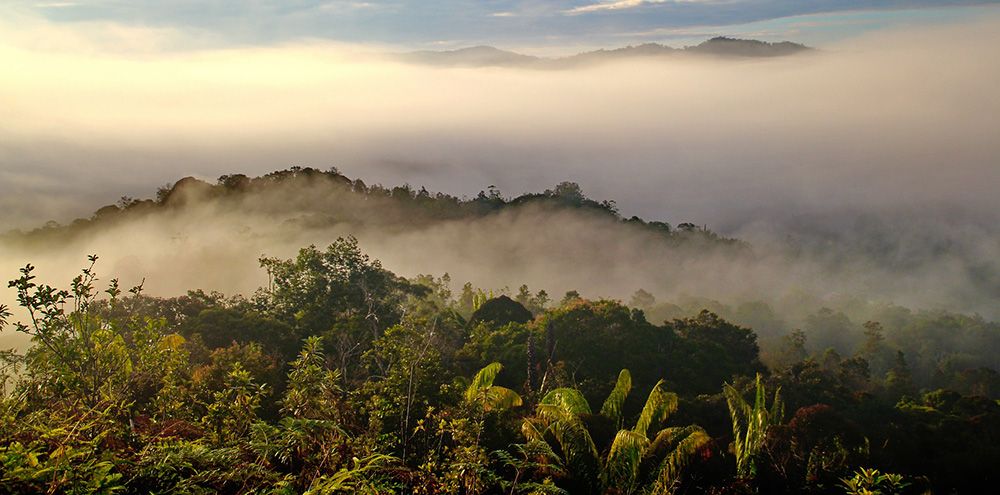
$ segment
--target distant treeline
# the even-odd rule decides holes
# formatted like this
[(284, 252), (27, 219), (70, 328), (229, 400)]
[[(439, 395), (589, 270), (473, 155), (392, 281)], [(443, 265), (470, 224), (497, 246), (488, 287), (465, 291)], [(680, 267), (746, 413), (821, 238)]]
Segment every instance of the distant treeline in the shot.
[[(200, 292), (164, 299), (99, 281), (97, 256), (66, 289), (38, 283), (30, 264), (9, 285), (26, 317), (19, 322), (0, 306), (0, 327), (32, 337), (28, 351), (0, 353), (0, 493), (422, 493), (426, 494), (819, 493), (976, 493), (996, 484), (1000, 458), (1000, 390), (995, 369), (961, 367), (961, 355), (976, 346), (996, 346), (998, 327), (969, 318), (889, 312), (863, 325), (864, 342), (851, 352), (809, 351), (805, 333), (788, 331), (774, 356), (762, 356), (754, 330), (728, 321), (708, 309), (653, 324), (648, 316), (672, 311), (641, 290), (630, 306), (614, 300), (589, 300), (570, 290), (558, 301), (523, 286), (511, 297), (467, 285), (453, 294), (449, 277), (401, 278), (366, 255), (354, 238), (342, 238), (325, 248), (306, 247), (291, 259), (261, 258), (270, 283), (249, 297)], [(927, 355), (951, 356), (958, 391), (935, 387), (943, 378), (914, 374), (910, 352), (914, 347)], [(842, 316), (828, 310), (815, 315), (813, 332), (849, 330)], [(166, 189), (157, 202), (125, 204), (125, 209), (170, 207), (186, 187)], [(241, 178), (227, 185), (197, 186), (220, 195), (255, 183)], [(735, 310), (765, 319), (768, 309), (759, 305)], [(460, 204), (495, 201), (487, 194)], [(258, 180), (266, 181), (303, 173), (293, 171)]]
[(529, 193), (508, 199), (493, 185), (471, 198), (461, 198), (441, 192), (432, 193), (423, 187), (416, 189), (407, 184), (389, 187), (348, 178), (334, 168), (324, 171), (307, 167), (292, 167), (254, 178), (241, 174), (222, 175), (214, 185), (189, 176), (158, 189), (153, 200), (123, 197), (115, 204), (101, 207), (89, 218), (79, 218), (64, 226), (52, 220), (42, 227), (26, 232), (12, 231), (3, 235), (0, 240), (11, 243), (48, 242), (67, 239), (104, 225), (134, 219), (144, 215), (212, 203), (238, 203), (243, 211), (311, 213), (307, 220), (309, 228), (341, 222), (414, 228), (437, 222), (478, 218), (503, 211), (531, 206), (548, 209), (574, 209), (613, 219), (661, 235), (664, 240), (675, 243), (696, 240), (719, 247), (724, 246), (739, 250), (747, 248), (747, 244), (737, 239), (723, 237), (703, 226), (685, 222), (674, 226), (662, 221), (646, 221), (636, 216), (623, 218), (613, 200), (598, 201), (586, 197), (577, 183), (563, 182), (541, 193)]

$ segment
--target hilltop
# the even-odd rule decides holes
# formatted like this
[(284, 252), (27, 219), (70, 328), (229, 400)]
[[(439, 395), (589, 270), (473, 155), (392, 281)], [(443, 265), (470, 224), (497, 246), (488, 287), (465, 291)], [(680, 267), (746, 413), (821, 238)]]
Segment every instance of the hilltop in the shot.
[(589, 51), (565, 57), (541, 57), (523, 54), (490, 46), (477, 46), (441, 51), (424, 50), (396, 55), (398, 59), (410, 63), (439, 66), (472, 67), (488, 66), (551, 69), (567, 68), (619, 60), (643, 58), (652, 59), (683, 56), (702, 56), (742, 58), (781, 57), (807, 52), (813, 49), (805, 45), (788, 41), (772, 42), (718, 36), (696, 45), (677, 48), (658, 43), (647, 43), (639, 45)]

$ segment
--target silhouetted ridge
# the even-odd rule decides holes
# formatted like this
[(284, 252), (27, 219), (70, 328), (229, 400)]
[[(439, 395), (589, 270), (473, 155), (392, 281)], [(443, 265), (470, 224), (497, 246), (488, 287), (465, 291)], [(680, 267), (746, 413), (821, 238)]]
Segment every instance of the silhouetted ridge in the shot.
[(106, 225), (161, 212), (183, 213), (203, 204), (225, 211), (244, 211), (282, 217), (305, 228), (342, 224), (374, 226), (399, 230), (422, 228), (443, 222), (478, 219), (505, 211), (531, 209), (552, 213), (570, 211), (648, 231), (673, 244), (697, 240), (716, 246), (746, 247), (742, 241), (722, 237), (704, 227), (682, 222), (675, 228), (663, 221), (646, 221), (636, 216), (623, 218), (613, 200), (598, 201), (587, 197), (575, 182), (562, 182), (540, 193), (529, 193), (507, 198), (493, 185), (473, 197), (458, 197), (440, 192), (433, 193), (422, 187), (417, 190), (408, 184), (389, 187), (348, 178), (335, 169), (324, 171), (307, 167), (293, 167), (257, 177), (235, 174), (222, 175), (214, 185), (194, 177), (185, 177), (173, 184), (159, 188), (154, 199), (137, 199), (124, 196), (116, 204), (100, 207), (90, 218), (79, 218), (64, 227), (53, 221), (42, 227), (26, 233), (15, 231), (0, 236), (4, 241), (15, 242), (41, 241), (51, 242), (86, 233)]
[(811, 50), (808, 46), (788, 41), (769, 42), (720, 36), (713, 38), (694, 46), (675, 48), (657, 43), (649, 43), (610, 49), (601, 49), (564, 57), (549, 58), (526, 55), (489, 46), (478, 46), (442, 51), (425, 50), (396, 55), (400, 60), (412, 63), (441, 66), (471, 67), (482, 66), (521, 67), (556, 69), (595, 63), (600, 63), (623, 59), (671, 57), (681, 55), (749, 57), (773, 57), (791, 55)]
[(785, 41), (772, 43), (756, 40), (739, 39), (721, 36), (713, 38), (693, 47), (683, 49), (688, 52), (727, 56), (754, 57), (769, 57), (790, 55), (805, 51), (812, 50), (808, 47), (801, 44)]

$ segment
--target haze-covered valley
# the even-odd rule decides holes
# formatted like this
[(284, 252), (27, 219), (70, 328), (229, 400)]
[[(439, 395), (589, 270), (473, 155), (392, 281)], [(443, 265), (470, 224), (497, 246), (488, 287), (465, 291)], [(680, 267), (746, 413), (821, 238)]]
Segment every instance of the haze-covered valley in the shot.
[(382, 1), (11, 1), (0, 11), (0, 239), (0, 356), (0, 493), (326, 493), (527, 494), (985, 493), (1000, 482), (1000, 145), (1000, 9), (990, 1), (844, 2), (616, 0)]
[[(438, 67), (398, 63), (372, 48), (316, 42), (204, 51), (167, 49), (179, 31), (123, 31), (95, 41), (84, 28), (6, 23), (1, 57), (19, 70), (0, 81), (0, 94), (11, 113), (1, 130), (4, 227), (30, 230), (51, 219), (64, 224), (126, 196), (152, 198), (157, 186), (191, 175), (211, 182), (224, 173), (262, 174), (294, 165), (326, 169), (335, 165), (345, 176), (391, 187), (404, 184), (468, 198), (492, 185), (506, 198), (543, 190), (563, 181), (577, 182), (590, 198), (615, 201), (620, 214), (676, 224), (689, 222), (750, 243), (753, 262), (696, 254), (675, 255), (626, 230), (615, 230), (585, 216), (529, 211), (424, 226), (384, 229), (377, 208), (358, 221), (300, 230), (284, 220), (313, 215), (339, 216), (339, 203), (303, 201), (295, 192), (277, 218), (259, 219), (255, 208), (213, 205), (127, 222), (78, 241), (22, 250), (4, 245), (1, 264), (9, 277), (29, 261), (54, 280), (66, 279), (87, 252), (102, 255), (104, 269), (127, 280), (146, 278), (149, 291), (165, 295), (196, 286), (229, 293), (250, 291), (263, 280), (255, 259), (263, 253), (287, 255), (307, 243), (323, 244), (338, 235), (357, 234), (366, 250), (403, 275), (449, 272), (454, 280), (497, 289), (523, 283), (555, 293), (586, 287), (587, 296), (625, 298), (640, 287), (667, 299), (680, 294), (736, 301), (754, 296), (774, 300), (800, 289), (821, 300), (845, 295), (918, 308), (946, 308), (995, 317), (998, 283), (998, 109), (997, 19), (967, 24), (882, 32), (791, 57), (627, 60), (554, 72), (495, 67)], [(45, 43), (27, 33), (46, 32)]]

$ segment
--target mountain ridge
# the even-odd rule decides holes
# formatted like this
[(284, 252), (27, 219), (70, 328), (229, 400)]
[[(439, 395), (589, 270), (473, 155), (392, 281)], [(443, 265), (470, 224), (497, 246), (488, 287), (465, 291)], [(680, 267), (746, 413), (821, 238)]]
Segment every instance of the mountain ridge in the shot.
[(520, 53), (487, 45), (478, 45), (442, 51), (424, 50), (396, 54), (395, 58), (404, 62), (423, 65), (455, 67), (514, 67), (551, 69), (568, 68), (625, 59), (670, 57), (675, 56), (708, 56), (730, 58), (765, 58), (787, 56), (815, 50), (803, 44), (787, 41), (774, 42), (718, 36), (695, 45), (676, 48), (658, 43), (646, 43), (615, 48), (593, 50), (562, 57), (542, 57)]

